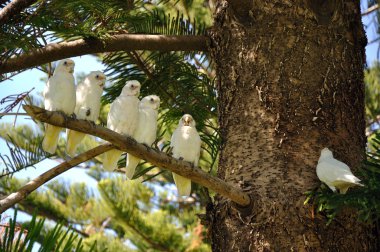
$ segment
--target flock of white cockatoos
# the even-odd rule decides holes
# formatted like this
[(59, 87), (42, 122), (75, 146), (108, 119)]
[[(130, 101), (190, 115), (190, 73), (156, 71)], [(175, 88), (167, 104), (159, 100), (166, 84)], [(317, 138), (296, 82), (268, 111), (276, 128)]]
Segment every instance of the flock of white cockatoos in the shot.
[[(79, 84), (75, 88), (75, 80), (73, 75), (75, 63), (70, 59), (66, 59), (59, 62), (52, 76), (47, 82), (43, 93), (44, 99), (44, 106), (46, 110), (55, 111), (60, 111), (68, 115), (74, 115), (78, 119), (88, 120), (94, 122), (98, 119), (101, 102), (101, 97), (106, 79), (104, 73), (97, 71), (90, 72), (85, 78), (83, 82)], [(139, 142), (151, 146), (156, 139), (158, 112), (160, 104), (160, 98), (155, 95), (149, 95), (139, 100), (139, 98), (141, 84), (136, 80), (127, 81), (120, 94), (111, 104), (107, 119), (107, 127), (112, 130), (120, 134), (130, 136)], [(182, 159), (191, 163), (197, 167), (201, 149), (201, 140), (195, 126), (195, 121), (191, 115), (185, 114), (180, 120), (178, 126), (172, 135), (171, 145), (174, 158)], [(47, 124), (45, 124), (45, 135), (42, 146), (45, 151), (54, 154), (56, 151), (60, 133), (62, 128)], [(67, 129), (67, 142), (66, 151), (69, 156), (74, 157), (77, 147), (85, 136), (83, 133)], [(104, 153), (103, 164), (103, 168), (108, 171), (112, 171), (117, 168), (117, 164), (123, 152), (119, 150), (114, 149)], [(173, 175), (180, 196), (189, 196), (191, 192), (191, 181), (176, 174)], [(126, 176), (130, 179), (134, 176), (136, 166), (140, 163), (140, 159), (128, 154), (126, 158)]]
[[(99, 115), (101, 97), (106, 80), (106, 76), (101, 71), (94, 71), (87, 75), (82, 83), (78, 84), (76, 88), (73, 74), (75, 63), (68, 58), (59, 62), (52, 76), (48, 81), (43, 93), (45, 110), (60, 111), (68, 115), (75, 114), (76, 118), (95, 122)], [(111, 105), (107, 120), (107, 127), (115, 132), (133, 137), (138, 142), (151, 146), (156, 139), (158, 113), (160, 98), (155, 95), (146, 96), (140, 102), (138, 98), (140, 91), (140, 83), (135, 80), (127, 81), (120, 94)], [(318, 178), (323, 182), (334, 192), (346, 193), (349, 188), (356, 185), (362, 186), (359, 179), (353, 175), (349, 167), (344, 163), (334, 158), (332, 153), (328, 148), (324, 148), (321, 153), (316, 170)], [(193, 117), (186, 113), (180, 120), (178, 126), (173, 133), (171, 140), (172, 156), (177, 159), (182, 159), (198, 166), (201, 148), (201, 139), (196, 129)], [(51, 154), (55, 153), (62, 128), (47, 124), (45, 124), (45, 135), (42, 145), (43, 149)], [(73, 157), (80, 142), (86, 134), (67, 129), (67, 155)], [(105, 170), (112, 171), (117, 168), (117, 164), (123, 152), (115, 149), (104, 153), (103, 166)], [(180, 196), (188, 196), (191, 192), (191, 181), (173, 172), (173, 178), (175, 182)], [(126, 175), (130, 180), (133, 176), (140, 159), (128, 154), (126, 160)]]

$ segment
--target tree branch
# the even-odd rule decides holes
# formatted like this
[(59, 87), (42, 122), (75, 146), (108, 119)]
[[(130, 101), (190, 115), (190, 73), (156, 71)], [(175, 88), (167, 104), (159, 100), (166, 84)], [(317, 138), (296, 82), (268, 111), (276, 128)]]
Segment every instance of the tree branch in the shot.
[(152, 164), (161, 168), (169, 170), (187, 178), (224, 196), (242, 206), (248, 206), (250, 203), (250, 197), (239, 188), (237, 188), (222, 180), (207, 173), (200, 169), (193, 166), (188, 162), (176, 159), (163, 152), (154, 149), (142, 144), (138, 143), (131, 137), (121, 135), (111, 130), (92, 123), (90, 121), (74, 119), (66, 116), (63, 113), (48, 111), (39, 107), (24, 105), (24, 110), (32, 117), (42, 122), (51, 124), (57, 126), (63, 127), (99, 137), (110, 142), (119, 149), (142, 159), (146, 160)]
[(118, 51), (148, 50), (171, 51), (207, 51), (207, 36), (199, 36), (183, 35), (179, 36), (169, 35), (157, 35), (135, 34), (123, 34), (121, 35), (114, 35), (104, 39), (91, 38), (75, 40), (74, 41), (48, 44), (48, 45), (42, 48), (31, 50), (28, 52), (0, 63), (0, 74), (21, 70), (41, 65), (50, 62), (62, 59), (89, 54)]
[(380, 8), (379, 4), (376, 4), (372, 6), (366, 10), (362, 13), (361, 12), (361, 16), (364, 16), (369, 14), (375, 11)]
[(83, 162), (93, 158), (113, 148), (112, 144), (104, 144), (97, 147), (87, 151), (79, 155), (68, 161), (62, 163), (53, 168), (34, 179), (28, 182), (25, 186), (21, 187), (18, 191), (9, 195), (5, 198), (0, 200), (0, 213), (2, 213), (17, 203), (25, 198), (32, 192), (45, 183), (55, 177)]
[(12, 1), (2, 9), (0, 11), (0, 24), (2, 24), (6, 23), (9, 18), (19, 13), (20, 11), (34, 3), (37, 0), (14, 0)]
[(29, 115), (26, 113), (13, 113), (9, 112), (11, 113), (0, 113), (0, 116), (10, 116), (25, 115)]

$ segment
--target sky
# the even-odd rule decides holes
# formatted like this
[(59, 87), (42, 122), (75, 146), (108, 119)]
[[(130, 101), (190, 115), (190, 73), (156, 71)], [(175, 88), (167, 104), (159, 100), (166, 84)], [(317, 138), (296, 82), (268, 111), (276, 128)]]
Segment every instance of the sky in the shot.
[[(34, 89), (31, 94), (36, 96), (41, 93), (45, 85), (45, 83), (40, 79), (46, 77), (44, 73), (38, 70), (35, 69), (24, 72), (7, 81), (0, 82), (0, 99), (12, 94), (18, 94), (29, 90)], [(84, 56), (72, 58), (75, 62), (75, 73), (83, 72), (86, 73), (97, 70), (104, 71), (104, 66), (93, 56)], [(69, 180), (72, 182), (86, 182), (89, 187), (96, 187), (96, 181), (87, 176), (84, 169), (74, 168), (57, 177), (60, 179)], [(14, 177), (21, 178), (33, 178), (37, 176), (58, 164), (58, 162), (51, 160), (46, 160), (36, 165), (36, 168), (28, 168), (27, 170), (17, 173)], [(373, 22), (374, 14), (363, 17), (363, 24), (365, 25), (367, 34), (368, 41), (372, 41), (377, 37), (375, 23)], [(366, 50), (367, 63), (370, 67), (374, 61), (378, 59), (378, 53), (379, 43), (374, 43), (367, 45)], [(16, 125), (31, 124), (35, 124), (25, 116), (17, 117)], [(8, 150), (3, 140), (0, 140), (0, 153), (3, 155), (8, 154)], [(8, 122), (13, 123), (14, 119), (14, 116), (4, 116), (0, 121), (0, 123)], [(13, 216), (12, 211), (7, 211), (4, 215)], [(20, 213), (19, 216), (21, 219), (28, 218)], [(0, 170), (4, 167), (0, 160)], [(362, 9), (366, 9), (366, 4), (363, 4)]]

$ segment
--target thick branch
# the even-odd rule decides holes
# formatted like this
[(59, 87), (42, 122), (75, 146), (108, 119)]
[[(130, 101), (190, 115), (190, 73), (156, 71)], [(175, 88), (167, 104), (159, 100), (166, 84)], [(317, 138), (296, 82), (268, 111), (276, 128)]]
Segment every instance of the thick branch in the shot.
[(14, 0), (12, 1), (2, 9), (0, 11), (0, 24), (2, 24), (6, 23), (9, 18), (10, 17), (15, 15), (19, 13), (20, 11), (37, 1), (35, 0)]
[(59, 175), (73, 167), (81, 163), (91, 159), (113, 148), (112, 144), (104, 144), (92, 149), (85, 152), (79, 155), (68, 161), (64, 162), (42, 174), (36, 178), (30, 181), (16, 192), (9, 195), (5, 198), (0, 200), (0, 213), (2, 213), (8, 209), (28, 196), (28, 195), (39, 187), (53, 178)]
[(121, 35), (114, 35), (104, 39), (90, 38), (92, 39), (81, 39), (69, 42), (55, 43), (49, 44), (45, 47), (33, 50), (19, 56), (10, 59), (0, 64), (0, 74), (16, 71), (36, 66), (61, 59), (90, 54), (106, 52), (121, 51), (146, 50), (171, 51), (207, 51), (207, 36), (195, 36), (185, 35), (181, 36), (134, 34), (123, 34)]
[(233, 186), (220, 179), (209, 174), (198, 168), (193, 167), (189, 162), (175, 159), (163, 152), (158, 151), (147, 146), (136, 142), (133, 138), (121, 135), (113, 131), (87, 121), (74, 119), (66, 116), (62, 113), (48, 111), (39, 107), (23, 105), (24, 110), (32, 117), (42, 122), (48, 123), (53, 125), (67, 128), (96, 136), (110, 142), (121, 150), (129, 153), (137, 157), (148, 161), (153, 165), (172, 171), (216, 192), (228, 198), (242, 206), (248, 206), (250, 203), (250, 197), (240, 189)]

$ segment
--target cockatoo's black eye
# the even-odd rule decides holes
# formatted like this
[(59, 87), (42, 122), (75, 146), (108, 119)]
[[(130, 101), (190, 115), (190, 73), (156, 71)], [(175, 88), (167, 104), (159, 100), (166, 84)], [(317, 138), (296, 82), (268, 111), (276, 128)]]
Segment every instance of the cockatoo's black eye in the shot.
[(131, 88), (133, 89), (135, 87), (132, 83)]
[(99, 79), (99, 75), (96, 75), (96, 79)]
[(152, 97), (150, 100), (153, 104), (154, 100)]
[(64, 65), (67, 65), (67, 61), (64, 61)]

